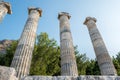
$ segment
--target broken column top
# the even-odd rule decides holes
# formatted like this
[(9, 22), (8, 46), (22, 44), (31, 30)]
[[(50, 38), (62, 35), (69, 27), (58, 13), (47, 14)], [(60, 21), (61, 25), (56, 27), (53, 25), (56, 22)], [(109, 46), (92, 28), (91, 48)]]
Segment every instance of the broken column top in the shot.
[(1, 3), (0, 1), (0, 5), (4, 5), (8, 10), (8, 12), (6, 13), (11, 14), (12, 14), (11, 6), (10, 3), (2, 1)]
[(64, 15), (68, 17), (69, 20), (71, 16), (70, 17), (69, 13), (65, 12), (60, 12), (58, 15), (58, 19), (60, 19), (60, 17)]
[(96, 18), (92, 17), (86, 17), (86, 18), (83, 24), (85, 24), (86, 25), (89, 20), (94, 20), (92, 21), (97, 22)]
[(29, 7), (28, 10), (28, 14), (30, 14), (30, 11), (33, 10), (37, 10), (39, 12), (40, 18), (42, 15), (42, 9), (38, 7), (37, 8), (33, 7)]

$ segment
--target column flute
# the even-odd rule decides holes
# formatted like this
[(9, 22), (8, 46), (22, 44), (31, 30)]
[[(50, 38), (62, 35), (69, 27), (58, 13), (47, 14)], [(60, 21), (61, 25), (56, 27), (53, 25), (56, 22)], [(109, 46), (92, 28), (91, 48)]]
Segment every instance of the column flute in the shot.
[(37, 26), (38, 26), (39, 17), (41, 17), (42, 10), (39, 8), (28, 8), (29, 17), (28, 18), (23, 31), (18, 44), (17, 48), (15, 52), (14, 57), (11, 64), (11, 67), (15, 68), (17, 72), (17, 76), (20, 80), (20, 78), (29, 74), (30, 64), (31, 64), (32, 54), (34, 47), (34, 46), (36, 35)]
[(96, 19), (92, 17), (87, 17), (84, 23), (86, 26), (87, 24), (87, 26), (91, 40), (94, 48), (94, 50), (96, 54), (96, 56), (100, 70), (102, 75), (117, 75), (115, 68), (110, 57), (106, 47), (102, 38), (99, 31), (98, 31), (97, 27), (95, 23), (96, 23)]
[(61, 12), (60, 14), (59, 12), (58, 18), (60, 22), (60, 44), (61, 58), (61, 75), (66, 76), (78, 76), (78, 73), (76, 61), (74, 49), (72, 37), (70, 29), (69, 18), (70, 20), (70, 15), (69, 14), (65, 12)]

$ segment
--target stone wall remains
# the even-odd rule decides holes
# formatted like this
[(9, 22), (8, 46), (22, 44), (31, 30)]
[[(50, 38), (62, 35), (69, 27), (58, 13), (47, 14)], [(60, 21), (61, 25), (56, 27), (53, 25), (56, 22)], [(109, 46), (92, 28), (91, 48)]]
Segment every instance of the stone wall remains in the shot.
[(16, 75), (16, 72), (14, 68), (7, 67), (3, 66), (0, 66), (0, 80), (18, 80), (15, 75)]
[(120, 80), (120, 76), (97, 76), (85, 75), (87, 76), (82, 75), (78, 77), (68, 76), (52, 76), (54, 77), (50, 76), (28, 76), (21, 79), (22, 80)]

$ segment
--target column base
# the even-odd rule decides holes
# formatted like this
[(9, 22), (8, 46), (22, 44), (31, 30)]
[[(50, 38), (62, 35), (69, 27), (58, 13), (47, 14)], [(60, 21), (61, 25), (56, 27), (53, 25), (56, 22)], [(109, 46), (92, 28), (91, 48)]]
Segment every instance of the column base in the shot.
[(82, 75), (78, 77), (76, 76), (27, 76), (21, 79), (22, 80), (120, 80), (120, 76), (104, 76), (94, 75), (96, 76), (88, 75)]
[(27, 76), (20, 79), (16, 78), (15, 73), (16, 75), (15, 69), (10, 67), (0, 66), (0, 80), (120, 80), (120, 76), (111, 76), (103, 75), (105, 76), (99, 75), (87, 75), (73, 76)]
[(0, 66), (0, 80), (18, 80), (17, 76), (16, 78), (16, 73), (15, 69), (10, 67)]

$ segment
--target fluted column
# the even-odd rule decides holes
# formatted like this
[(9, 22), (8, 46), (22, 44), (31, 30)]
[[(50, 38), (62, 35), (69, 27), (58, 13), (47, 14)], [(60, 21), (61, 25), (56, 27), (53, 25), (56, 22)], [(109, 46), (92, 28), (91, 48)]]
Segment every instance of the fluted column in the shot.
[(36, 35), (37, 26), (38, 26), (39, 17), (41, 17), (42, 10), (38, 8), (28, 8), (29, 17), (28, 18), (23, 31), (17, 47), (14, 57), (12, 61), (11, 67), (14, 67), (16, 69), (17, 73), (17, 76), (20, 80), (20, 78), (29, 74), (30, 64), (31, 64), (32, 54), (34, 47), (34, 46)]
[(60, 44), (61, 58), (61, 75), (66, 76), (78, 76), (78, 72), (77, 67), (75, 55), (73, 44), (72, 36), (71, 35), (70, 26), (69, 22), (70, 16), (69, 14), (65, 12), (61, 12), (60, 14), (59, 12), (58, 18), (60, 22)]
[(12, 13), (11, 8), (11, 7), (10, 3), (6, 2), (2, 2), (4, 1), (0, 2), (0, 21), (2, 21), (2, 20), (7, 13), (10, 14)]
[(96, 56), (100, 70), (102, 75), (117, 75), (116, 72), (116, 71), (113, 64), (108, 52), (105, 45), (103, 40), (99, 32), (95, 23), (96, 23), (96, 19), (92, 17), (87, 17), (84, 23), (86, 26), (87, 24), (87, 26), (90, 36), (94, 49), (94, 50), (96, 54)]

